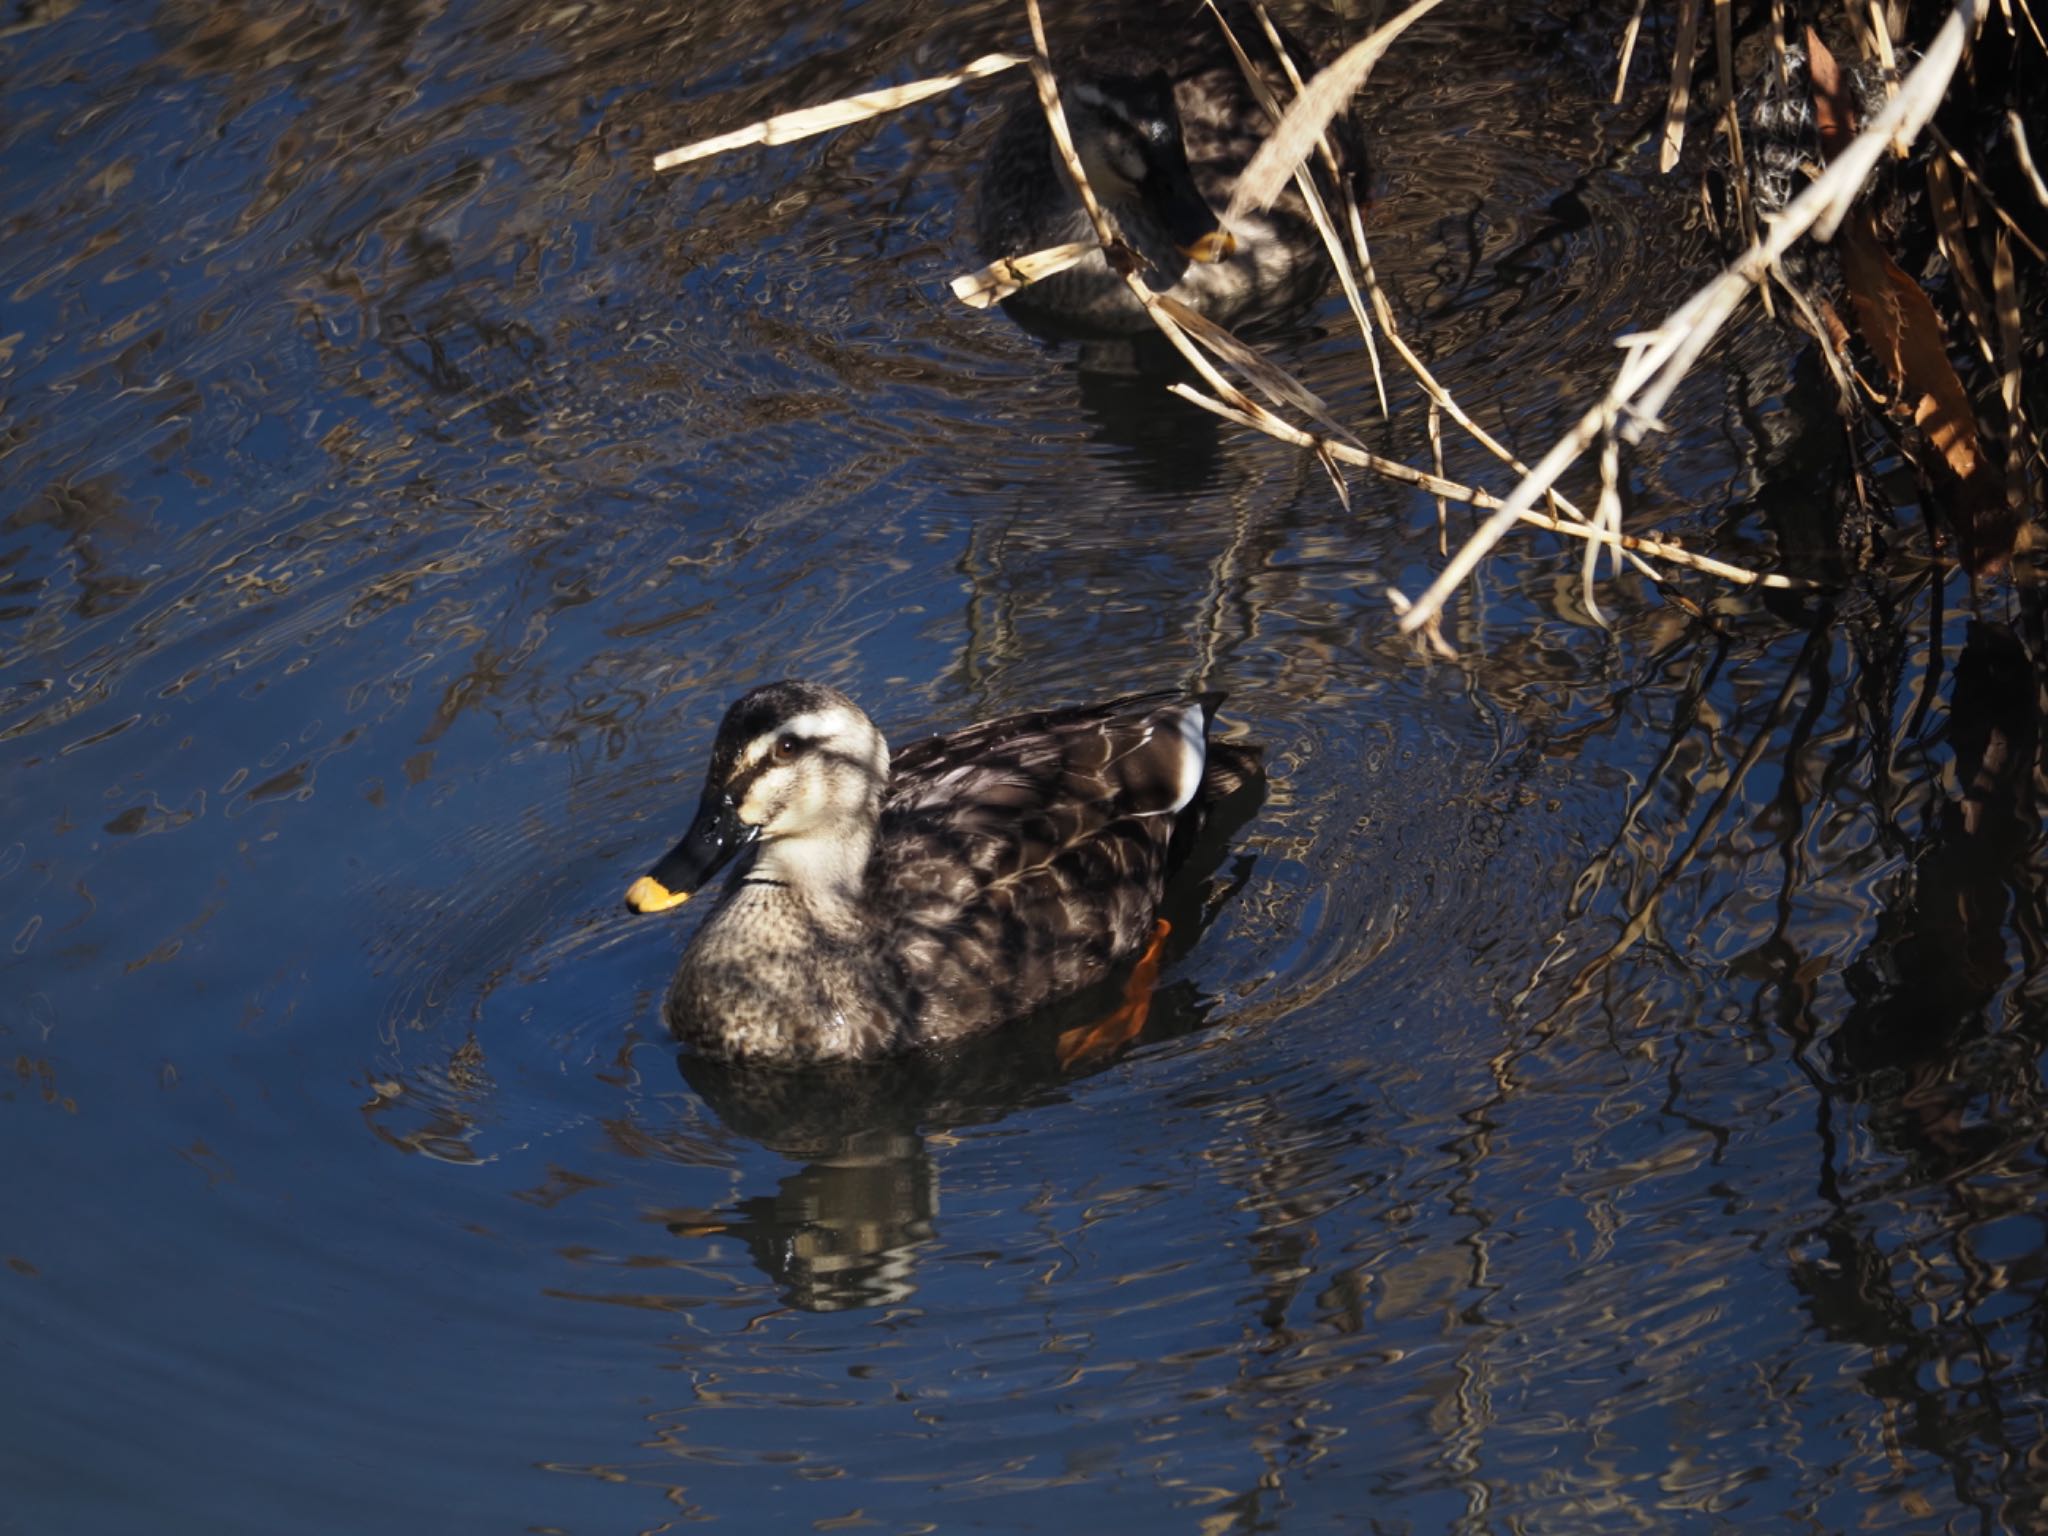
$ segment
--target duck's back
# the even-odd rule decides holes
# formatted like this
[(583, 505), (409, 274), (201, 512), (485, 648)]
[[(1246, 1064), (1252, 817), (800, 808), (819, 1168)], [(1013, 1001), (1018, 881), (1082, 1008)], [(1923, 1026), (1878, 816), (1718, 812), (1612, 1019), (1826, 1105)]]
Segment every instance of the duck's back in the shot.
[(1146, 942), (1162, 894), (1176, 832), (1199, 819), (1205, 806), (1256, 772), (1256, 757), (1204, 739), (1212, 700), (1169, 693), (1129, 697), (1098, 706), (1003, 719), (912, 745), (895, 757), (872, 868), (873, 898), (886, 919), (886, 947), (924, 1042), (948, 1038), (1018, 1016), (1101, 979)]

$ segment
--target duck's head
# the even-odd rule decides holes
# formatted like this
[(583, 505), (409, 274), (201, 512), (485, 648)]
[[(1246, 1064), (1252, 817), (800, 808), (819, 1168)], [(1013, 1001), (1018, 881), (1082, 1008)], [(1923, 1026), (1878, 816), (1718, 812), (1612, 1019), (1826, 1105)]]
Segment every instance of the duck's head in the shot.
[(1109, 204), (1140, 204), (1163, 228), (1181, 254), (1195, 261), (1221, 262), (1235, 253), (1235, 238), (1220, 223), (1195, 184), (1188, 161), (1171, 81), (1165, 71), (1112, 68), (1080, 77), (1063, 89), (1063, 100), (1078, 157), (1097, 198)]
[(719, 728), (696, 817), (682, 840), (626, 892), (627, 906), (639, 913), (662, 911), (687, 901), (741, 850), (757, 846), (752, 878), (806, 888), (858, 879), (870, 848), (890, 767), (886, 742), (866, 714), (844, 694), (822, 685), (785, 680), (757, 688), (733, 703)]

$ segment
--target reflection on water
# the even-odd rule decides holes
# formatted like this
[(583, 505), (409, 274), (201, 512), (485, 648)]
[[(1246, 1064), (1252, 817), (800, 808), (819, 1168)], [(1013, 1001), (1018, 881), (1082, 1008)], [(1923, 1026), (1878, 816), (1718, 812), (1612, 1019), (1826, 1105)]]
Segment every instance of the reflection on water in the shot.
[[(440, 5), (79, 1), (0, 18), (0, 804), (0, 1151), (14, 1175), (1, 1222), (0, 1528), (290, 1530), (654, 1528), (681, 1517), (765, 1525), (1327, 1527), (1600, 1530), (1801, 1521), (1820, 1529), (2032, 1528), (2041, 1505), (2043, 908), (2040, 601), (2030, 588), (1970, 594), (1845, 491), (1829, 385), (1767, 328), (1734, 340), (1630, 465), (1632, 507), (1707, 547), (1841, 579), (1882, 551), (1884, 573), (1797, 601), (1699, 589), (1701, 617), (1621, 579), (1588, 621), (1575, 559), (1531, 540), (1492, 565), (1451, 616), (1456, 665), (1422, 659), (1393, 633), (1383, 586), (1414, 590), (1441, 557), (1432, 503), (1364, 480), (1344, 511), (1313, 462), (1151, 398), (1155, 380), (951, 304), (996, 89), (669, 180), (646, 173), (653, 149), (1018, 41), (1012, 8)], [(1217, 686), (1273, 768), (1270, 798), (1191, 881), (1146, 1034), (1122, 1059), (1062, 1072), (1056, 1017), (942, 1057), (816, 1078), (678, 1064), (657, 1007), (686, 930), (618, 916), (620, 878), (686, 806), (724, 699), (792, 671), (847, 687), (897, 740), (975, 716), (1155, 685)], [(1612, 364), (1611, 340), (1669, 307), (1711, 259), (1680, 186), (1644, 160), (1641, 102), (1606, 106), (1621, 8), (1456, 8), (1421, 24), (1375, 77), (1375, 259), (1411, 337), (1464, 404), (1528, 454), (1576, 416)], [(1336, 299), (1272, 345), (1379, 450), (1427, 461), (1412, 389), (1388, 424)], [(1448, 473), (1500, 485), (1497, 469), (1454, 443)]]

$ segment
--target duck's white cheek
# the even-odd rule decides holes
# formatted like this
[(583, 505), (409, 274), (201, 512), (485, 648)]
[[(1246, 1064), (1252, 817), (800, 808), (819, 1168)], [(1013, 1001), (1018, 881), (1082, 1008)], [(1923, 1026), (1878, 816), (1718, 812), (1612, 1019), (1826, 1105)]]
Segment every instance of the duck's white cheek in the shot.
[(780, 819), (791, 826), (808, 830), (833, 824), (834, 805), (829, 786), (817, 774), (806, 774), (794, 785), (781, 809)]
[(774, 797), (766, 791), (764, 785), (758, 781), (751, 787), (735, 809), (741, 822), (754, 827), (765, 828), (777, 810)]

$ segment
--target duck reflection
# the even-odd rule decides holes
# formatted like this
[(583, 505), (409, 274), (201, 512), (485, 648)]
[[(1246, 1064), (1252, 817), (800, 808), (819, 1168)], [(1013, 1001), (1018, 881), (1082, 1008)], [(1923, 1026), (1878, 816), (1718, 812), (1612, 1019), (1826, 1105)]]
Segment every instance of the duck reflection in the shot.
[[(722, 1233), (739, 1239), (787, 1304), (816, 1312), (898, 1304), (913, 1295), (916, 1254), (935, 1234), (941, 1184), (927, 1135), (998, 1118), (1011, 1108), (1058, 1097), (1058, 1075), (1049, 1058), (1003, 1061), (979, 1043), (939, 1057), (809, 1069), (736, 1065), (682, 1053), (678, 1060), (684, 1080), (729, 1128), (802, 1165), (779, 1179), (773, 1192), (743, 1197), (717, 1223)], [(701, 1229), (670, 1227), (680, 1237)]]
[[(787, 1304), (813, 1312), (895, 1304), (911, 1296), (916, 1249), (932, 1238), (939, 1201), (938, 1174), (925, 1141), (917, 1102), (893, 1068), (798, 1070), (737, 1067), (685, 1054), (679, 1058), (686, 1082), (730, 1127), (803, 1164), (779, 1180), (774, 1192), (740, 1199), (719, 1226), (741, 1242)], [(670, 1225), (679, 1237), (693, 1232)]]
[(1167, 392), (1173, 383), (1200, 384), (1197, 375), (1160, 335), (1086, 344), (1073, 367), (1079, 404), (1096, 443), (1118, 450), (1110, 465), (1136, 489), (1158, 496), (1192, 496), (1215, 485), (1222, 456), (1220, 420), (1213, 415)]
[[(737, 1064), (679, 1053), (680, 1075), (708, 1108), (732, 1131), (801, 1164), (767, 1193), (744, 1196), (714, 1219), (670, 1222), (671, 1234), (686, 1240), (714, 1231), (739, 1240), (786, 1304), (813, 1312), (897, 1305), (915, 1294), (917, 1253), (937, 1236), (942, 1182), (932, 1146), (954, 1131), (996, 1122), (1018, 1111), (1063, 1102), (1077, 1079), (1113, 1068), (1114, 1055), (1062, 1065), (1062, 1039), (1096, 1022), (1123, 1000), (1121, 977), (1038, 1014), (948, 1049), (872, 1063), (799, 1068)], [(1188, 951), (1253, 871), (1252, 856), (1229, 850), (1230, 835), (1255, 806), (1208, 827), (1160, 910), (1173, 927), (1166, 951), (1168, 965)], [(1204, 1028), (1212, 1003), (1191, 983), (1179, 981), (1154, 992), (1142, 1039), (1155, 1043)]]
[[(1018, 1111), (1064, 1102), (1072, 1082), (1112, 1068), (1114, 1058), (1099, 1058), (1077, 1068), (1060, 1065), (1060, 1037), (1114, 1008), (1119, 994), (1105, 987), (1032, 1019), (954, 1048), (880, 1063), (801, 1069), (731, 1064), (680, 1053), (680, 1074), (710, 1110), (732, 1130), (802, 1165), (779, 1179), (773, 1192), (743, 1197), (713, 1222), (671, 1222), (669, 1231), (680, 1239), (701, 1236), (709, 1229), (739, 1240), (786, 1304), (811, 1312), (897, 1305), (914, 1295), (917, 1251), (935, 1238), (941, 1204), (940, 1169), (931, 1149), (955, 1131), (994, 1123)], [(1192, 984), (1179, 982), (1155, 993), (1143, 1038), (1154, 1042), (1190, 1034), (1205, 1025), (1211, 1003)]]

